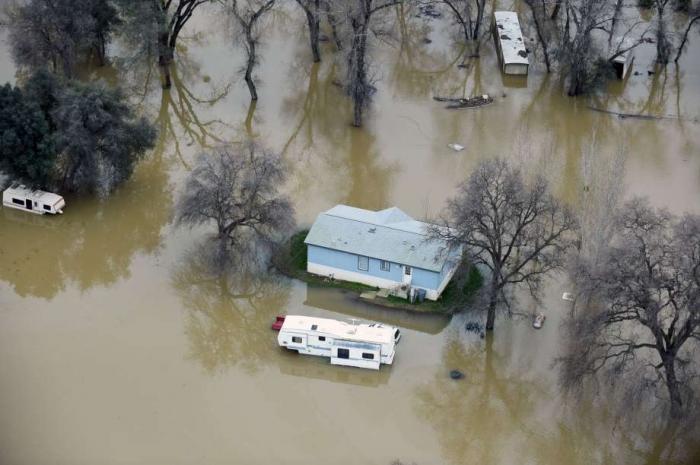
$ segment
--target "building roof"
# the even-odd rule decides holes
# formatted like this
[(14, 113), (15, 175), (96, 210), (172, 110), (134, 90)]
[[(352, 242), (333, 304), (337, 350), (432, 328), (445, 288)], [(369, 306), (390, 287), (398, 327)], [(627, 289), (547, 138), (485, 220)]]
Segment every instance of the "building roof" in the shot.
[(22, 197), (30, 198), (34, 201), (43, 203), (49, 205), (53, 205), (64, 198), (59, 195), (39, 190), (33, 190), (23, 185), (13, 185), (5, 190), (4, 193), (11, 195), (24, 196)]
[(307, 316), (293, 315), (287, 315), (280, 331), (301, 331), (305, 332), (312, 331), (327, 334), (334, 338), (360, 342), (365, 342), (377, 344), (390, 343), (394, 341), (394, 333), (396, 328), (392, 326), (388, 326), (378, 323), (363, 323), (353, 324), (346, 322), (337, 320)]
[(329, 210), (319, 214), (305, 240), (306, 244), (318, 246), (433, 271), (440, 272), (448, 256), (449, 247), (446, 241), (429, 238), (428, 233), (429, 224), (415, 220), (399, 209), (394, 207), (379, 211), (366, 210), (344, 205), (337, 205)]
[(517, 13), (509, 11), (495, 11), (494, 15), (503, 58), (505, 64), (529, 64), (527, 52), (523, 39)]

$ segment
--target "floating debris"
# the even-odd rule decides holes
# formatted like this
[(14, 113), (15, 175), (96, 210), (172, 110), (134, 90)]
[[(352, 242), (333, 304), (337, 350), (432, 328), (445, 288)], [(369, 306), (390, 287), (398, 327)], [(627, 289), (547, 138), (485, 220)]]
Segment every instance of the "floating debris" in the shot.
[(463, 378), (465, 376), (464, 375), (461, 371), (454, 369), (456, 370), (451, 370), (449, 373), (450, 378), (454, 380), (458, 380)]
[(464, 150), (465, 147), (459, 144), (455, 143), (451, 143), (447, 146), (457, 152)]
[(563, 301), (564, 300), (573, 302), (574, 300), (574, 296), (572, 293), (568, 292), (564, 292), (562, 296)]
[(471, 332), (477, 333), (478, 334), (483, 335), (484, 331), (484, 327), (482, 323), (474, 322), (471, 321), (466, 323), (465, 327), (466, 331)]
[(533, 327), (536, 329), (541, 329), (543, 325), (546, 318), (546, 316), (542, 313), (538, 313), (535, 317), (534, 321), (533, 322)]
[(484, 95), (468, 98), (452, 98), (448, 97), (434, 96), (433, 99), (440, 102), (448, 102), (448, 104), (445, 108), (451, 109), (470, 108), (474, 108), (484, 106), (494, 102), (493, 98), (487, 94), (482, 94)]

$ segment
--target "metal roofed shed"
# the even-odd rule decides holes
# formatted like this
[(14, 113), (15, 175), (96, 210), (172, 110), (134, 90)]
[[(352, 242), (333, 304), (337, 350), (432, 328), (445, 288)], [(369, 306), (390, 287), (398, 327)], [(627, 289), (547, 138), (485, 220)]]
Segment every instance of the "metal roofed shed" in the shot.
[(399, 287), (425, 289), (427, 299), (436, 300), (453, 275), (461, 258), (461, 248), (451, 247), (446, 241), (429, 237), (430, 225), (414, 219), (396, 207), (378, 211), (371, 211), (343, 205), (339, 205), (319, 214), (305, 240), (307, 247), (307, 271), (315, 274), (396, 291)]
[(501, 64), (503, 73), (509, 75), (527, 75), (529, 67), (528, 53), (523, 38), (519, 22), (517, 13), (509, 11), (496, 11), (494, 14), (494, 31), (496, 42), (496, 46)]

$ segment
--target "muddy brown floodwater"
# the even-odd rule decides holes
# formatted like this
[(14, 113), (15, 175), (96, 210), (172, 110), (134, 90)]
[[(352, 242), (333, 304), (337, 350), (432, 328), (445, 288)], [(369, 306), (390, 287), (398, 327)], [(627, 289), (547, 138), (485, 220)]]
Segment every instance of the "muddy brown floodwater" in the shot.
[[(133, 178), (107, 201), (69, 197), (64, 216), (39, 218), (0, 209), (0, 462), (4, 464), (388, 464), (393, 460), (419, 464), (631, 464), (690, 463), (698, 438), (644, 424), (633, 429), (623, 425), (603, 399), (574, 404), (559, 392), (553, 362), (561, 347), (559, 324), (568, 307), (560, 296), (568, 285), (562, 276), (549, 282), (542, 307), (549, 317), (542, 331), (534, 331), (527, 321), (499, 319), (494, 338), (483, 340), (463, 330), (469, 314), (446, 318), (378, 311), (339, 291), (313, 288), (297, 281), (239, 271), (227, 280), (211, 279), (186, 258), (203, 233), (175, 229), (171, 222), (174, 200), (193, 160), (207, 147), (252, 135), (286, 156), (292, 171), (288, 187), (301, 225), (308, 225), (318, 212), (340, 202), (372, 209), (396, 205), (417, 217), (433, 217), (480, 160), (501, 155), (549, 178), (557, 195), (582, 212), (598, 211), (599, 188), (619, 186), (624, 197), (642, 195), (674, 212), (700, 212), (700, 43), (696, 33), (678, 68), (648, 76), (654, 49), (641, 49), (634, 66), (642, 73), (610, 85), (606, 97), (573, 99), (564, 97), (556, 80), (535, 69), (527, 79), (503, 79), (489, 40), (480, 61), (459, 69), (461, 49), (450, 40), (443, 24), (435, 21), (432, 33), (412, 17), (391, 14), (399, 33), (374, 49), (378, 90), (364, 130), (350, 128), (350, 105), (334, 82), (338, 69), (326, 44), (321, 65), (311, 65), (301, 15), (293, 10), (274, 13), (272, 34), (265, 38), (258, 106), (250, 112), (247, 91), (238, 72), (242, 60), (217, 12), (210, 10), (189, 27), (178, 54), (172, 91), (162, 93), (150, 65), (116, 60), (114, 67), (84, 73), (123, 85), (161, 130), (157, 147), (138, 168)], [(281, 312), (382, 320), (401, 326), (404, 333), (394, 365), (376, 372), (333, 367), (321, 358), (294, 356), (279, 349), (268, 324)], [(431, 96), (470, 96), (485, 93), (494, 96), (495, 103), (481, 109), (447, 110)], [(623, 119), (591, 110), (590, 106), (631, 113), (642, 112), (664, 117), (656, 120)], [(2, 35), (0, 78), (14, 82), (16, 75)], [(456, 367), (467, 374), (457, 383), (446, 375)], [(624, 170), (615, 161), (621, 146), (626, 151)], [(465, 151), (453, 152), (447, 143), (464, 144)], [(526, 311), (536, 307), (523, 299)]]

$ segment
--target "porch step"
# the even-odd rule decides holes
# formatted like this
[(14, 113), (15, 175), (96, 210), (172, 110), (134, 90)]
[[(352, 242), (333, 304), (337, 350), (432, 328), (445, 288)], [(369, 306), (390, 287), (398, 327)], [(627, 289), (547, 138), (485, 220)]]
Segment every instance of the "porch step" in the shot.
[(361, 292), (360, 298), (368, 300), (373, 300), (376, 298), (377, 294), (377, 292), (375, 291), (367, 291), (362, 293)]
[(385, 288), (384, 289), (380, 289), (376, 294), (377, 297), (386, 298), (389, 296), (390, 292), (390, 290)]

